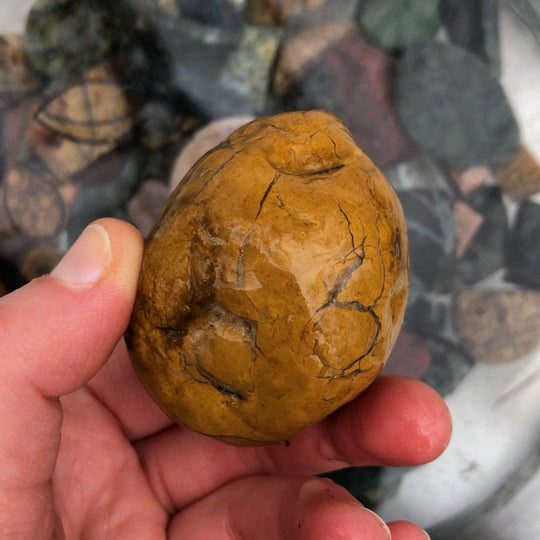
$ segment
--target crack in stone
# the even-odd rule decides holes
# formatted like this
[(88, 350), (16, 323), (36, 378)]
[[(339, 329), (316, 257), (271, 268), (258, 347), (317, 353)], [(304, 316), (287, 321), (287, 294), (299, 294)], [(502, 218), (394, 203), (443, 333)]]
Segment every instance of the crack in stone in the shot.
[[(239, 154), (242, 152), (240, 150), (235, 152), (218, 167), (212, 174), (203, 184), (198, 191), (194, 194), (193, 199), (197, 199), (206, 188), (219, 173)], [(220, 149), (220, 147), (216, 147), (213, 151), (214, 152)]]
[(232, 386), (222, 381), (221, 381), (208, 371), (201, 366), (199, 362), (197, 362), (195, 367), (197, 370), (207, 382), (209, 384), (221, 393), (229, 397), (243, 401), (247, 400), (248, 396)]
[(255, 222), (258, 219), (263, 207), (265, 202), (273, 187), (282, 174), (278, 172), (274, 177), (267, 187), (259, 203), (259, 207), (257, 213), (255, 217)]

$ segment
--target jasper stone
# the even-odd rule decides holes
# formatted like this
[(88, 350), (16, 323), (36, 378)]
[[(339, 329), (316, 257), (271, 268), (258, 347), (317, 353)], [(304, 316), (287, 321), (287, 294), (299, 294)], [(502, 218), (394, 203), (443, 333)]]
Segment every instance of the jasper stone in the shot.
[(408, 255), (404, 217), (398, 200), (388, 181), (356, 145), (344, 125), (330, 112), (313, 111), (262, 117), (242, 127), (198, 161), (175, 190), (147, 240), (134, 309), (127, 340), (136, 372), (156, 400), (173, 419), (195, 430), (233, 444), (244, 445), (273, 443), (287, 439), (308, 425), (323, 418), (361, 392), (378, 375), (396, 339), (403, 318), (408, 288)]
[(525, 201), (520, 205), (514, 226), (509, 230), (505, 242), (505, 257), (506, 279), (515, 283), (525, 286), (540, 289), (540, 205), (533, 202)]

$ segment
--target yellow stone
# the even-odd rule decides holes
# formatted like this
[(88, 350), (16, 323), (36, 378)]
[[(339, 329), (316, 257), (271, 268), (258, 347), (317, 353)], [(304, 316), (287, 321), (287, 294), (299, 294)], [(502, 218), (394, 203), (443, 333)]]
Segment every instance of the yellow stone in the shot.
[(127, 339), (136, 371), (154, 398), (173, 419), (188, 427), (234, 445), (272, 444), (287, 439), (308, 425), (322, 419), (360, 393), (376, 378), (389, 354), (402, 323), (408, 290), (409, 264), (405, 221), (401, 206), (389, 182), (354, 142), (347, 128), (333, 115), (323, 111), (286, 113), (258, 119), (238, 129), (196, 163), (176, 188), (147, 239), (136, 301)]

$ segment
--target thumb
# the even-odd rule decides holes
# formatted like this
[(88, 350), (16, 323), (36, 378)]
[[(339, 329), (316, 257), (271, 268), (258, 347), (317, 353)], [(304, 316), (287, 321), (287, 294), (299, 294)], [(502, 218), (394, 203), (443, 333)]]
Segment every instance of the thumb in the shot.
[(0, 503), (2, 518), (0, 522), (0, 537), (39, 538), (52, 536), (54, 521), (51, 480), (59, 447), (62, 416), (58, 397), (84, 385), (103, 365), (120, 339), (128, 323), (133, 303), (141, 258), (142, 242), (139, 234), (132, 226), (118, 220), (102, 219), (88, 226), (50, 275), (38, 279), (0, 299), (0, 331), (2, 346), (0, 352)]

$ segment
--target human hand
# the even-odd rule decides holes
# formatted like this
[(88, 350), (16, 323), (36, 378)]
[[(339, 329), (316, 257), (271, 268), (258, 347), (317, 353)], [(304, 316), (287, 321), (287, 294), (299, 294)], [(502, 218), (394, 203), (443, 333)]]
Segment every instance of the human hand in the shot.
[(168, 538), (228, 540), (237, 539), (390, 539), (414, 540), (427, 538), (422, 530), (406, 521), (386, 525), (375, 514), (361, 506), (346, 490), (313, 474), (353, 465), (415, 465), (437, 458), (449, 441), (451, 426), (449, 413), (442, 399), (424, 383), (399, 377), (381, 377), (362, 394), (323, 422), (309, 427), (286, 444), (249, 448), (231, 447), (172, 423), (146, 393), (131, 367), (122, 336), (128, 323), (136, 288), (142, 249), (141, 237), (129, 224), (106, 218), (90, 226), (49, 276), (42, 277), (0, 299), (0, 537), (14, 539), (159, 539)]

